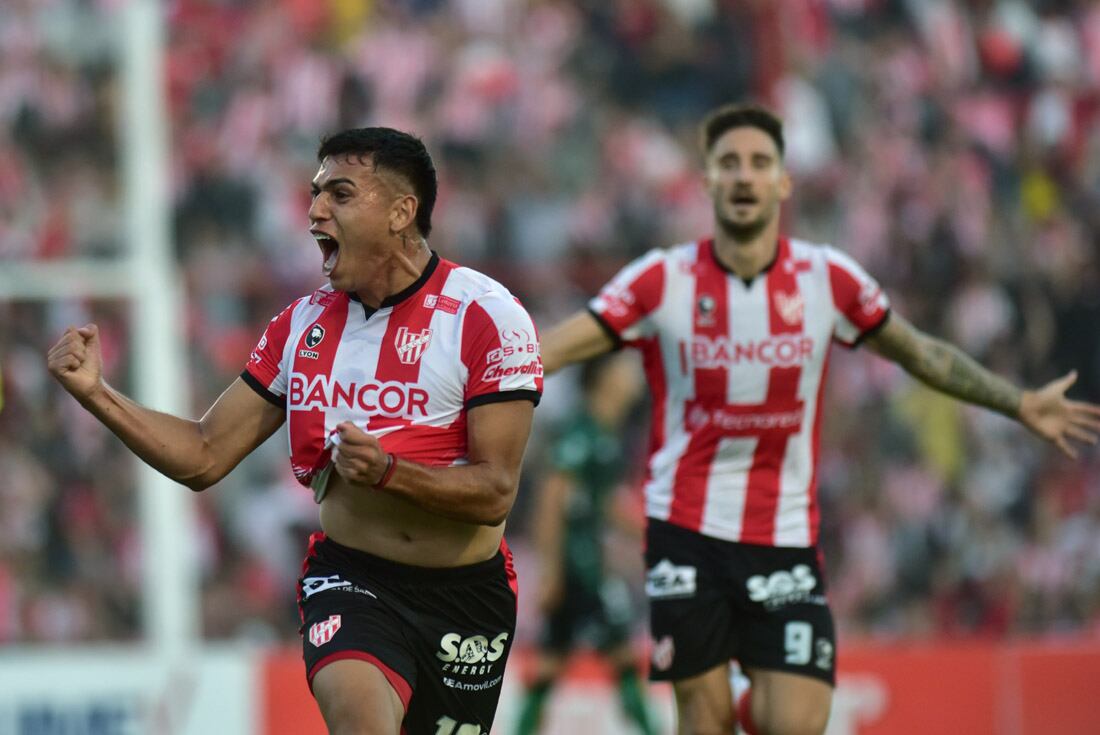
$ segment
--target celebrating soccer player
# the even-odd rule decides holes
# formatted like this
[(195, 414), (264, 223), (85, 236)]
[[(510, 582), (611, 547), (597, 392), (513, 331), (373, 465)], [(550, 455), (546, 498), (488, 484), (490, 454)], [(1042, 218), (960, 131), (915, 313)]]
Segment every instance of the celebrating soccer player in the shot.
[[(779, 236), (780, 208), (792, 189), (783, 161), (784, 144), (781, 120), (760, 107), (726, 106), (706, 117), (702, 132), (706, 188), (714, 206), (714, 237), (650, 252), (627, 266), (580, 312), (543, 336), (543, 361), (548, 372), (625, 345), (641, 350), (652, 392), (652, 438), (646, 494), (648, 524), (645, 556), (653, 642), (651, 679), (673, 681), (680, 734), (732, 733), (736, 718), (746, 731), (783, 735), (823, 732), (830, 711), (836, 656), (834, 633), (818, 551), (817, 453), (823, 376), (832, 339), (851, 347), (864, 343), (936, 390), (1012, 417), (1072, 457), (1075, 441), (1095, 443), (1100, 425), (1100, 407), (1066, 399), (1074, 373), (1034, 391), (1023, 390), (986, 370), (955, 347), (920, 331), (891, 309), (886, 295), (859, 265), (837, 249)], [(748, 674), (752, 686), (733, 709), (728, 660), (736, 659)]]
[(298, 593), (307, 679), (331, 733), (489, 733), (516, 623), (515, 576), (502, 532), (516, 493), (519, 470), (543, 380), (536, 334), (527, 312), (504, 287), (484, 275), (439, 258), (427, 245), (437, 184), (434, 165), (420, 139), (385, 127), (340, 132), (322, 142), (308, 220), (329, 285), (297, 300), (271, 321), (242, 373), (198, 422), (158, 413), (131, 401), (103, 382), (97, 327), (70, 328), (48, 354), (49, 370), (72, 395), (152, 467), (197, 491), (216, 483), (286, 421), (289, 429), (291, 465), (299, 481), (315, 490), (323, 532), (312, 536)]

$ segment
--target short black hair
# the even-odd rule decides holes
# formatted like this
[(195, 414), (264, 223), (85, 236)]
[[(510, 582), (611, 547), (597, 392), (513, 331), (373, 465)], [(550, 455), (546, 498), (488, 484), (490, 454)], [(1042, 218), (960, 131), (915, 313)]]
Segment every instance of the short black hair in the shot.
[(706, 116), (701, 126), (703, 151), (704, 155), (709, 154), (715, 143), (726, 131), (741, 127), (753, 127), (767, 133), (774, 141), (781, 158), (783, 157), (785, 148), (783, 133), (783, 122), (776, 114), (761, 106), (753, 104), (728, 104), (714, 110)]
[(402, 176), (409, 182), (418, 201), (416, 224), (420, 234), (425, 238), (429, 236), (431, 229), (431, 217), (437, 195), (437, 179), (435, 166), (423, 142), (414, 135), (386, 127), (366, 127), (349, 129), (323, 138), (317, 153), (318, 161), (323, 162), (325, 158), (342, 155), (370, 156), (374, 166)]

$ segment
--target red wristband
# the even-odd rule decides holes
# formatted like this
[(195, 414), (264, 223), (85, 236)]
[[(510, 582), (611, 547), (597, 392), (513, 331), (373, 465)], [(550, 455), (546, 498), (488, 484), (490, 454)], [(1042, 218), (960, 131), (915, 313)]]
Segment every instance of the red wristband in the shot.
[(392, 477), (396, 469), (396, 457), (391, 453), (387, 453), (387, 464), (386, 469), (380, 479), (375, 485), (375, 487), (380, 489), (385, 487)]

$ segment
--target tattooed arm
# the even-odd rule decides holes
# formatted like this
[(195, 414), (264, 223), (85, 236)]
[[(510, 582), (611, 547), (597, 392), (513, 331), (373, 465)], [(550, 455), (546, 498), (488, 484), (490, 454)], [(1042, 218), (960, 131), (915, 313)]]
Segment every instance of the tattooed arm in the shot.
[(1076, 457), (1076, 452), (1069, 439), (1095, 445), (1100, 427), (1100, 406), (1066, 399), (1065, 393), (1077, 378), (1073, 372), (1034, 391), (1024, 390), (984, 368), (954, 345), (921, 332), (898, 314), (891, 312), (886, 324), (867, 339), (867, 345), (878, 354), (895, 362), (912, 375), (931, 387), (964, 401), (989, 408), (1021, 422), (1031, 431), (1057, 445), (1067, 456)]

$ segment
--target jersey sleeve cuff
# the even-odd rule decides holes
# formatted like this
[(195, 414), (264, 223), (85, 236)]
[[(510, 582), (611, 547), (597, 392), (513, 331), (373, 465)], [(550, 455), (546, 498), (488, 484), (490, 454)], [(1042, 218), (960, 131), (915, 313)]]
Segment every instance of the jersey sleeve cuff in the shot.
[(247, 370), (241, 373), (241, 379), (258, 394), (267, 401), (280, 408), (285, 410), (286, 406), (286, 398), (270, 391), (254, 376)]
[(854, 342), (845, 346), (851, 349), (855, 349), (868, 338), (873, 336), (883, 328), (887, 323), (892, 311), (888, 308), (885, 312), (880, 320), (874, 325), (861, 333)]
[(541, 392), (533, 390), (512, 390), (483, 394), (471, 397), (464, 403), (467, 410), (474, 407), (487, 404), (517, 400), (529, 400), (537, 407), (541, 398)]
[(623, 348), (623, 339), (607, 321), (603, 316), (590, 306), (586, 308), (600, 327), (612, 341), (616, 350)]

